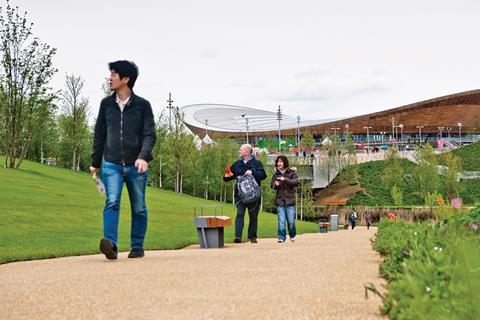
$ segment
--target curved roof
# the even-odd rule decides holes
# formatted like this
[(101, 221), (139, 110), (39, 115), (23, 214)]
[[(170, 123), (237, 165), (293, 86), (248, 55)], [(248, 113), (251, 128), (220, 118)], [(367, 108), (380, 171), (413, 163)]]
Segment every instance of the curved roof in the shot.
[[(208, 130), (226, 132), (247, 132), (247, 124), (249, 132), (265, 132), (278, 130), (278, 117), (276, 112), (269, 111), (247, 107), (223, 104), (194, 104), (182, 107), (181, 110), (184, 115), (183, 121), (187, 124), (199, 128), (203, 128), (207, 125)], [(281, 129), (295, 129), (298, 125), (298, 121), (297, 117), (282, 114)], [(321, 124), (340, 120), (344, 118), (336, 119), (314, 120), (301, 120), (301, 127)]]
[[(438, 130), (436, 126), (455, 126), (459, 123), (472, 122), (473, 116), (480, 121), (480, 89), (478, 89), (440, 97), (368, 114), (346, 118), (300, 121), (300, 128), (307, 128), (313, 132), (319, 133), (329, 131), (331, 126), (338, 126), (350, 128), (351, 132), (364, 132), (364, 126), (371, 126), (379, 130), (384, 130), (392, 126), (393, 117), (395, 125), (402, 123), (405, 132), (416, 132), (416, 125), (425, 125), (425, 132), (429, 131), (434, 132)], [(209, 131), (238, 134), (247, 132), (247, 125), (249, 132), (274, 133), (278, 128), (277, 113), (248, 107), (222, 104), (194, 104), (182, 107), (181, 110), (184, 114), (184, 123), (192, 129), (205, 129), (206, 124)], [(295, 130), (298, 125), (297, 117), (282, 115), (281, 130)]]

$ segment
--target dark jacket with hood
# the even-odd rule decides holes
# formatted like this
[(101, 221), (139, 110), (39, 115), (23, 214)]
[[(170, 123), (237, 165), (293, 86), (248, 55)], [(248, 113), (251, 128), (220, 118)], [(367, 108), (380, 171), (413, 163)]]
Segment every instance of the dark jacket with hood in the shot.
[[(278, 206), (296, 206), (295, 195), (295, 190), (299, 183), (299, 180), (297, 174), (289, 166), (283, 174), (277, 168), (272, 178), (271, 183), (271, 187), (276, 190), (275, 205)], [(280, 186), (275, 186), (275, 182), (278, 178), (283, 176), (285, 178), (284, 181), (277, 180), (280, 182)]]
[(151, 153), (156, 141), (156, 133), (153, 113), (149, 102), (146, 100), (132, 93), (131, 97), (124, 108), (123, 113), (116, 102), (116, 95), (115, 93), (108, 97), (104, 98), (101, 102), (99, 111), (95, 126), (92, 159), (92, 167), (99, 168), (102, 162), (102, 155), (106, 161), (127, 166), (132, 164), (138, 159), (142, 159), (148, 162), (153, 159)]
[[(233, 176), (229, 177), (228, 178), (224, 176), (224, 181), (229, 181), (235, 179), (244, 175), (247, 170), (251, 170), (254, 177), (259, 186), (261, 186), (261, 181), (266, 179), (267, 176), (262, 163), (258, 160), (251, 156), (246, 163), (242, 158), (232, 164), (231, 169)], [(240, 201), (237, 188), (235, 185), (235, 191), (234, 195), (236, 204)]]

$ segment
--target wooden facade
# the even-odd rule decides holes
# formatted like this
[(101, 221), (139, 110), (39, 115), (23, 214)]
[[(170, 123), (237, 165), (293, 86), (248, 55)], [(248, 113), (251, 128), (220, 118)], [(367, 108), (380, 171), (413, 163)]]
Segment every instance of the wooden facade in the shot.
[[(439, 126), (445, 136), (449, 128), (452, 135), (457, 135), (459, 131), (458, 123), (462, 124), (461, 132), (465, 133), (475, 131), (480, 133), (480, 89), (445, 96), (378, 112), (326, 123), (310, 126), (300, 127), (301, 134), (307, 130), (316, 135), (328, 135), (332, 133), (332, 128), (340, 128), (337, 133), (349, 132), (353, 134), (366, 134), (365, 127), (369, 127), (369, 134), (392, 133), (392, 126), (404, 125), (402, 129), (395, 128), (400, 135), (400, 130), (405, 134), (416, 134), (419, 130), (416, 126), (423, 126), (421, 130), (422, 134), (430, 135), (439, 133)], [(244, 132), (237, 133), (216, 131), (208, 131), (209, 135), (214, 138), (221, 137), (234, 137), (245, 136)], [(265, 131), (261, 132), (250, 132), (250, 136), (275, 137), (279, 131)], [(204, 135), (205, 128), (199, 128), (186, 123), (189, 128), (200, 136)], [(292, 136), (296, 135), (296, 129), (282, 130), (282, 136)]]

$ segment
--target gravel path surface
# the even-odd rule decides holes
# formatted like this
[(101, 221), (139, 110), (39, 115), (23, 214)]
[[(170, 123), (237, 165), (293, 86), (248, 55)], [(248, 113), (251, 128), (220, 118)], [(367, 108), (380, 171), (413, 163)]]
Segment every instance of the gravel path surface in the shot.
[(175, 251), (148, 251), (143, 259), (127, 259), (127, 253), (121, 253), (118, 261), (108, 261), (101, 255), (62, 258), (0, 265), (0, 314), (2, 319), (382, 319), (378, 311), (380, 299), (370, 294), (366, 301), (363, 285), (371, 282), (379, 286), (383, 283), (378, 274), (379, 257), (371, 248), (370, 240), (377, 230), (360, 227), (354, 230), (331, 232), (324, 234), (309, 234), (297, 236), (297, 241), (280, 244), (274, 239), (259, 239), (259, 243), (228, 244), (222, 249), (199, 249), (198, 245)]

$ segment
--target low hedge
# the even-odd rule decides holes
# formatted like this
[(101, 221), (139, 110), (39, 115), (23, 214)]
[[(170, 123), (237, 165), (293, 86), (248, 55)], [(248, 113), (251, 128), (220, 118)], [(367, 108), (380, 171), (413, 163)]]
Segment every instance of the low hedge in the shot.
[[(480, 298), (480, 208), (475, 208), (468, 213), (441, 220), (435, 224), (424, 222), (410, 223), (400, 220), (393, 222), (384, 219), (380, 222), (378, 231), (373, 242), (373, 248), (385, 259), (380, 266), (380, 274), (387, 279), (387, 292), (383, 297), (382, 313), (393, 319), (480, 319), (480, 306), (477, 302)], [(374, 287), (367, 288), (381, 295)]]

